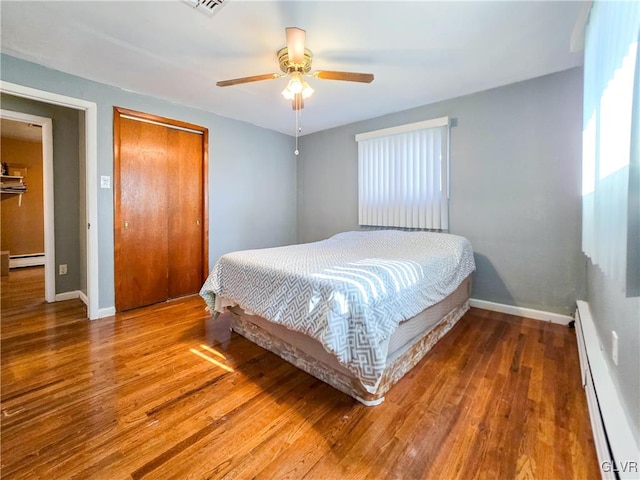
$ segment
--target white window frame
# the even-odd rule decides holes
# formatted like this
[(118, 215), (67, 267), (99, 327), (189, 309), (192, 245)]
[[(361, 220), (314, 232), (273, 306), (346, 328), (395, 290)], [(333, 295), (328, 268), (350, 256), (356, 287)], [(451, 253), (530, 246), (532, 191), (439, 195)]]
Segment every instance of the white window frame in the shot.
[[(450, 167), (450, 120), (448, 116), (357, 134), (354, 139), (358, 142), (359, 225), (364, 226), (449, 231)], [(365, 166), (365, 162), (372, 162), (371, 154), (364, 145), (368, 140), (388, 138), (391, 142), (393, 137), (412, 132), (425, 131), (446, 126), (446, 138), (442, 139), (442, 147), (437, 161), (429, 160), (427, 156), (416, 159), (423, 171), (429, 170), (429, 162), (433, 166), (433, 170), (439, 175), (440, 185), (439, 195), (436, 203), (425, 204), (423, 196), (428, 196), (426, 182), (420, 189), (421, 202), (429, 210), (436, 210), (439, 214), (427, 217), (420, 214), (416, 220), (415, 214), (411, 215), (407, 211), (418, 208), (414, 201), (402, 201), (399, 206), (397, 200), (394, 206), (396, 212), (392, 215), (385, 215), (381, 211), (390, 208), (388, 203), (383, 202), (376, 206), (372, 206), (370, 202), (365, 201), (364, 197), (377, 187), (371, 179), (371, 173)], [(384, 154), (384, 162), (395, 162), (395, 158), (385, 149)], [(404, 167), (397, 165), (393, 167), (394, 172)], [(389, 177), (384, 177), (385, 181), (390, 182)], [(400, 161), (406, 163), (406, 158)], [(446, 149), (445, 157), (442, 152)], [(375, 175), (385, 174), (380, 172)], [(370, 220), (375, 217), (375, 221)]]

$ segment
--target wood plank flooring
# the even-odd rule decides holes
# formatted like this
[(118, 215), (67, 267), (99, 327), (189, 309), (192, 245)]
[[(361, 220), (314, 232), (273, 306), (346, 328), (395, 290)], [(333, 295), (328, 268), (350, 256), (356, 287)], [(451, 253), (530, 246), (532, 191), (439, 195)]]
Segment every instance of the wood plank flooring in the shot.
[(148, 307), (92, 322), (85, 320), (86, 309), (78, 299), (45, 305), (41, 269), (21, 269), (2, 279), (1, 360), (1, 478), (93, 479), (246, 478), (283, 479), (415, 479), (482, 478), (595, 479), (600, 477), (580, 376), (574, 332), (568, 328), (473, 308), (416, 368), (391, 389), (383, 405), (367, 408), (228, 330), (228, 318), (211, 319), (197, 296)]

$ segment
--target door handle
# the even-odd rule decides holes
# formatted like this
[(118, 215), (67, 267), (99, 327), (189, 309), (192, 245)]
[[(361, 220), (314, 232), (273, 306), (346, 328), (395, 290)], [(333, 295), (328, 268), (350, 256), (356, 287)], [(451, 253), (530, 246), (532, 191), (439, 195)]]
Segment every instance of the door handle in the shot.
[(128, 221), (124, 221), (124, 227), (125, 229), (129, 228), (129, 223)]
[(200, 226), (200, 219), (197, 219), (196, 221), (196, 225), (199, 226)]

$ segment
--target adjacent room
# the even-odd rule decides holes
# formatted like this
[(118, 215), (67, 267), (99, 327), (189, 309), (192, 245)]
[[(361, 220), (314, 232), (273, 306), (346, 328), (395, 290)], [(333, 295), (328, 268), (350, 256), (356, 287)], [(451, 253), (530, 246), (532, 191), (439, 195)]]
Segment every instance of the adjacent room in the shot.
[(0, 453), (3, 478), (262, 478), (267, 479), (640, 478), (640, 66), (640, 3), (633, 1), (431, 1), (127, 0), (123, 1), (0, 2), (1, 265), (0, 306)]

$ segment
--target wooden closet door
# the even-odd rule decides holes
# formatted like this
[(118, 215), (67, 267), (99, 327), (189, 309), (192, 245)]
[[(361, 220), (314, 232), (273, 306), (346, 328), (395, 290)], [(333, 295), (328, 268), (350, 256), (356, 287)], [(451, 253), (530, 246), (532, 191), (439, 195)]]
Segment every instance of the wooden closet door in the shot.
[(168, 218), (169, 214), (167, 190), (170, 179), (167, 157), (168, 131), (167, 127), (120, 117), (119, 130), (119, 170), (118, 187), (116, 193), (115, 266), (116, 310), (120, 311), (164, 301), (168, 298)]
[(115, 276), (116, 310), (121, 311), (164, 301), (171, 298), (197, 293), (207, 275), (208, 259), (207, 172), (208, 130), (200, 126), (114, 106), (114, 146)]
[(186, 131), (171, 129), (168, 134), (169, 195), (168, 199), (169, 209), (169, 298), (177, 297), (197, 293), (203, 284), (203, 232), (204, 226), (203, 203), (204, 196), (203, 185), (203, 147), (203, 135)]

